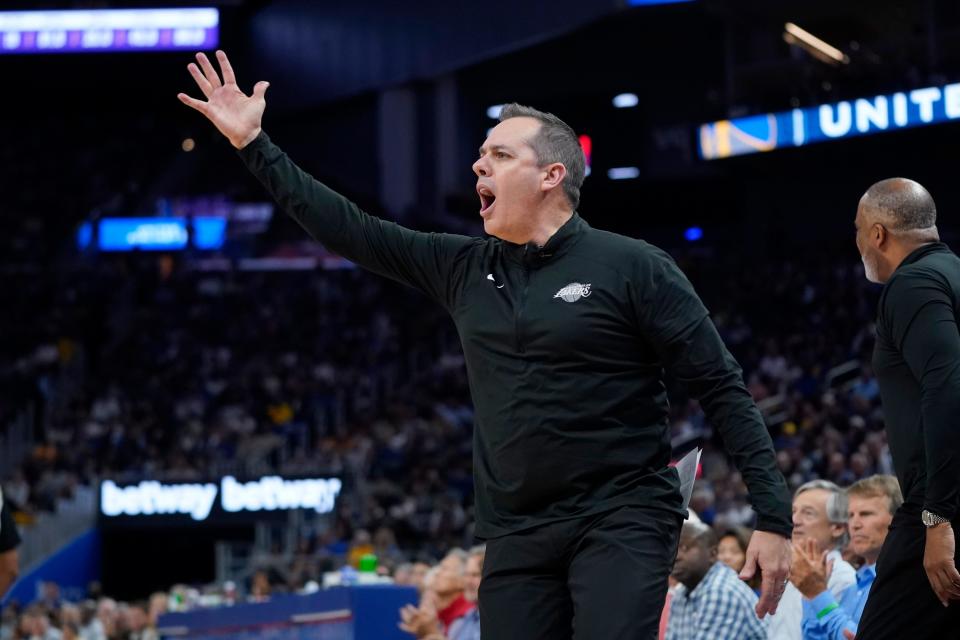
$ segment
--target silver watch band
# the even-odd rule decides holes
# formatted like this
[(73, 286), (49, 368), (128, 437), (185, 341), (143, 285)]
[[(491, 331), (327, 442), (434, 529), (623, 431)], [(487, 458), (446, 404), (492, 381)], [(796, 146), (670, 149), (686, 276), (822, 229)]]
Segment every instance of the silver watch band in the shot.
[(927, 528), (948, 522), (950, 521), (927, 510), (922, 510), (921, 517), (923, 523)]

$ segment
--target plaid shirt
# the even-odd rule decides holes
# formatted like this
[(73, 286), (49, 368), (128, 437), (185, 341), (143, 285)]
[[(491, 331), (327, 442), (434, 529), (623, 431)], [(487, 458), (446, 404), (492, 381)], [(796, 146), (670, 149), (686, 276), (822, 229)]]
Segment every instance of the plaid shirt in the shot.
[(672, 598), (666, 636), (666, 640), (766, 640), (767, 635), (766, 624), (757, 617), (755, 610), (758, 598), (749, 586), (743, 582), (733, 570), (720, 562), (716, 562), (693, 591), (688, 593), (686, 587), (681, 584)]

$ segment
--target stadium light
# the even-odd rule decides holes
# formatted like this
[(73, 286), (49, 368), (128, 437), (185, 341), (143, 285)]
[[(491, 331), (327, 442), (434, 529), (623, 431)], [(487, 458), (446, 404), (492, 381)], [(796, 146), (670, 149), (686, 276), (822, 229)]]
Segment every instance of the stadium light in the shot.
[(502, 110), (504, 106), (503, 104), (491, 105), (487, 110), (486, 113), (489, 118), (494, 120), (499, 119)]
[(784, 39), (788, 44), (800, 46), (816, 58), (829, 64), (849, 64), (849, 58), (843, 52), (791, 22), (787, 22), (785, 26)]
[(607, 173), (609, 179), (614, 180), (636, 179), (640, 174), (639, 168), (632, 166), (630, 167), (617, 167), (609, 169)]

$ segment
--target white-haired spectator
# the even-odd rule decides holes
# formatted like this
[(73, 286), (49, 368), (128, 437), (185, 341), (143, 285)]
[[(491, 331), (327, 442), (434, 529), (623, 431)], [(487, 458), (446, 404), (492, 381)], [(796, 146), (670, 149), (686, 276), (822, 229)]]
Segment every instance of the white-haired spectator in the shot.
[[(848, 514), (846, 494), (838, 485), (825, 480), (814, 480), (801, 485), (795, 492), (793, 502), (793, 525), (794, 564), (808, 540), (822, 551), (827, 552), (827, 557), (833, 564), (827, 583), (828, 589), (836, 598), (846, 588), (856, 583), (856, 570), (842, 558), (842, 550), (848, 539), (847, 526)], [(794, 583), (795, 576), (791, 576), (776, 613), (770, 618), (769, 635), (770, 640), (801, 640), (804, 608), (811, 606), (809, 602), (804, 602), (802, 594)]]

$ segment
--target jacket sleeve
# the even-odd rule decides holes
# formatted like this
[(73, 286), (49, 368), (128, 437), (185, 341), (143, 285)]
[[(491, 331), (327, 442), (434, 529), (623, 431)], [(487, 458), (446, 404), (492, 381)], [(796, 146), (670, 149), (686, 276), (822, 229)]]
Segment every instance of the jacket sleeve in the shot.
[(688, 280), (668, 255), (657, 249), (645, 266), (639, 287), (643, 293), (640, 308), (642, 330), (653, 345), (666, 369), (679, 381), (686, 384), (691, 393), (699, 399), (709, 422), (717, 428), (748, 488), (752, 505), (758, 516), (757, 529), (778, 533), (788, 537), (792, 534), (791, 499), (785, 480), (777, 465), (772, 441), (762, 417), (745, 386), (740, 366), (724, 345), (707, 311)]
[(330, 250), (369, 270), (421, 290), (448, 308), (452, 305), (468, 248), (479, 240), (460, 235), (417, 232), (363, 212), (357, 205), (326, 186), (301, 169), (262, 132), (256, 139), (238, 152), (250, 171), (256, 176), (282, 208), (312, 236)]
[(921, 409), (927, 473), (924, 508), (938, 515), (952, 520), (957, 516), (960, 469), (960, 425), (956, 424), (960, 411), (960, 334), (948, 285), (935, 273), (917, 269), (898, 274), (888, 284), (884, 297), (883, 310), (894, 344), (900, 351), (921, 391)]

